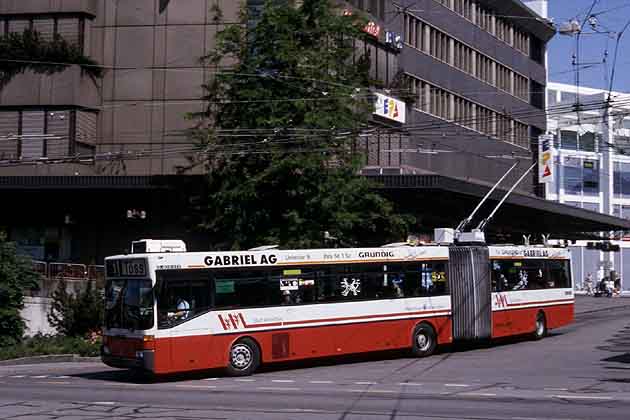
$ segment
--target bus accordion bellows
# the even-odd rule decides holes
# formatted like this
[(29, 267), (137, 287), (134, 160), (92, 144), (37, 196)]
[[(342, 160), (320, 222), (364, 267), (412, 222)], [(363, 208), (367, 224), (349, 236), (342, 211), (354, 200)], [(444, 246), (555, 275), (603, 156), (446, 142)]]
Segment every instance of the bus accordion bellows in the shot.
[(258, 251), (224, 252), (176, 252), (121, 255), (106, 258), (106, 290), (105, 323), (101, 353), (103, 362), (113, 367), (138, 369), (160, 374), (224, 367), (229, 375), (249, 375), (264, 363), (385, 350), (409, 348), (413, 355), (420, 357), (431, 355), (438, 345), (459, 341), (472, 341), (527, 334), (539, 340), (551, 329), (566, 325), (573, 321), (574, 300), (569, 251), (565, 248), (530, 246), (433, 246), (296, 250), (265, 249)]

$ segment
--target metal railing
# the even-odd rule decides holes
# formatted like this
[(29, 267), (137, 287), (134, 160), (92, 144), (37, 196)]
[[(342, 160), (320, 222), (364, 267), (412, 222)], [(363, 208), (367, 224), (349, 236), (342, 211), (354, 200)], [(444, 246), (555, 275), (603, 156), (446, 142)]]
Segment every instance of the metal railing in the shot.
[(81, 286), (90, 281), (95, 282), (95, 287), (101, 289), (104, 287), (105, 279), (105, 270), (103, 265), (91, 265), (55, 262), (47, 262), (32, 260), (32, 267), (41, 277), (38, 288), (26, 292), (32, 296), (36, 296), (49, 297), (56, 288), (61, 280), (65, 280), (69, 291)]

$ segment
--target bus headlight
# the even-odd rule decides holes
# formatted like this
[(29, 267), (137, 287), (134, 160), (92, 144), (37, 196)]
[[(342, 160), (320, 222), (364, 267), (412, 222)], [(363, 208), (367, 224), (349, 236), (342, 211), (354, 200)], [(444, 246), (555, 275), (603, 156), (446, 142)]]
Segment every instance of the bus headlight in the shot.
[(139, 359), (143, 359), (144, 357), (144, 352), (142, 351), (136, 351), (136, 358)]

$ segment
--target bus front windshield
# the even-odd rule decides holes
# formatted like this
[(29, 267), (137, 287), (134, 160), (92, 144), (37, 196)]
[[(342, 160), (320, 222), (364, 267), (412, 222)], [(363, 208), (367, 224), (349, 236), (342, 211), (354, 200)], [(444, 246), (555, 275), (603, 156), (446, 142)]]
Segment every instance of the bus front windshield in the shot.
[(105, 293), (105, 326), (108, 328), (117, 328), (135, 330), (144, 330), (152, 328), (154, 324), (154, 312), (153, 308), (154, 304), (153, 291), (150, 279), (134, 279), (111, 279), (107, 281)]

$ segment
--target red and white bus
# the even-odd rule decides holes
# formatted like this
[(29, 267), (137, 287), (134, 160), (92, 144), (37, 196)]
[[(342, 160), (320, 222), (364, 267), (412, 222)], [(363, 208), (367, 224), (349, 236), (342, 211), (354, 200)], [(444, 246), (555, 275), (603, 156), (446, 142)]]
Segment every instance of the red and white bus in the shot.
[(440, 246), (436, 245), (372, 248), (244, 251), (240, 252), (161, 252), (123, 255), (106, 258), (106, 310), (101, 360), (113, 367), (142, 369), (159, 374), (224, 367), (229, 375), (247, 375), (253, 373), (260, 364), (345, 354), (408, 348), (417, 356), (429, 356), (439, 345), (461, 340), (482, 340), (524, 334), (540, 338), (550, 329), (566, 325), (573, 320), (574, 297), (570, 269), (570, 257), (567, 249), (530, 246)]

